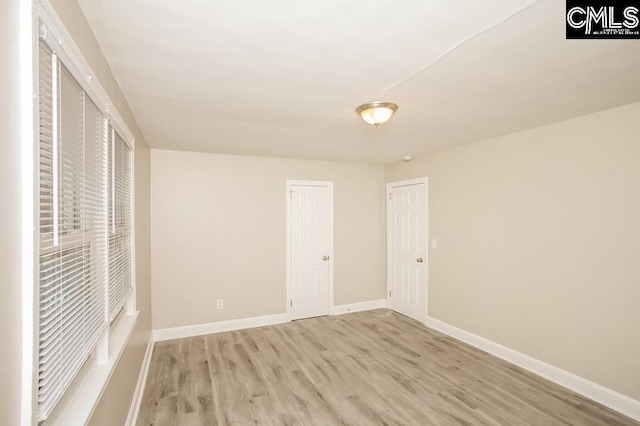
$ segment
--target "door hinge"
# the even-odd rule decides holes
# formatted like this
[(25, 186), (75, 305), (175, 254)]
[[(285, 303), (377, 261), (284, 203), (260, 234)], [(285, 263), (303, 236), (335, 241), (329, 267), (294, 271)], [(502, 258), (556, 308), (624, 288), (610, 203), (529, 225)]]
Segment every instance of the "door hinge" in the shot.
[(388, 294), (389, 297), (391, 297), (391, 291), (389, 291)]
[(290, 307), (292, 307), (292, 300), (290, 300)]
[(388, 195), (388, 199), (391, 200), (392, 198), (392, 193), (389, 193)]
[(294, 197), (293, 196), (294, 191), (293, 190), (289, 191), (290, 193), (290, 198)]

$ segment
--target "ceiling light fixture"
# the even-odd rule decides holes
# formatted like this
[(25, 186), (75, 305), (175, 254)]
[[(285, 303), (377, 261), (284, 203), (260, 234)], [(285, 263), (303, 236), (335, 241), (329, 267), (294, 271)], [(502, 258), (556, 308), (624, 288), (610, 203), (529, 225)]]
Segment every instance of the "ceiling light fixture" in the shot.
[(356, 111), (362, 118), (366, 122), (377, 126), (386, 122), (391, 118), (398, 107), (396, 104), (389, 102), (371, 102), (363, 104), (357, 107)]

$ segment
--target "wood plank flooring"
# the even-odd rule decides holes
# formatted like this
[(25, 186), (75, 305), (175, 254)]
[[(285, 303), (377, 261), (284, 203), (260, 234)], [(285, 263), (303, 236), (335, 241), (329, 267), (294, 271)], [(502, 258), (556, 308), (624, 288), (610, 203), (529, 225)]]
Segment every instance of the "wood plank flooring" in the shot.
[(268, 425), (628, 425), (640, 424), (581, 396), (389, 310), (380, 310), (302, 320), (285, 324), (156, 343), (137, 424), (162, 426), (237, 425), (261, 424)]

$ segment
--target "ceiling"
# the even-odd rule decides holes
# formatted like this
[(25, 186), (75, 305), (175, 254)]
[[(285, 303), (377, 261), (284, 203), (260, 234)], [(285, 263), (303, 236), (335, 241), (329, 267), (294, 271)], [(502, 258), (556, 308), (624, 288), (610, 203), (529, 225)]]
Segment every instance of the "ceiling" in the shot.
[[(152, 148), (266, 156), (377, 163), (397, 162), (406, 154), (416, 155), (485, 139), (640, 100), (640, 43), (636, 40), (565, 40), (565, 2), (554, 0), (356, 0), (352, 1), (256, 0), (237, 1), (185, 0), (79, 0), (143, 133)], [(376, 100), (393, 101), (400, 107), (390, 122), (377, 127), (366, 124), (353, 111), (360, 103)]]

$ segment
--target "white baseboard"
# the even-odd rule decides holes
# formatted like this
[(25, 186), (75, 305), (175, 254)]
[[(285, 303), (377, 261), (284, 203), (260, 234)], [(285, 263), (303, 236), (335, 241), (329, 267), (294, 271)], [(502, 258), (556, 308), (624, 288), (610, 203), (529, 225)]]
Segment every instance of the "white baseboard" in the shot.
[[(156, 342), (197, 336), (216, 333), (238, 330), (258, 327), (285, 323), (289, 321), (287, 313), (239, 319), (186, 326), (153, 330), (153, 341)], [(378, 299), (350, 304), (334, 306), (331, 313), (335, 315), (381, 308), (386, 306), (386, 299)]]
[(128, 426), (134, 426), (136, 422), (141, 404), (148, 373), (153, 352), (154, 344), (153, 337), (150, 336), (141, 367), (137, 383), (132, 400), (132, 401), (125, 425)]
[(379, 299), (375, 300), (367, 301), (355, 303), (342, 305), (338, 305), (333, 307), (332, 315), (337, 315), (355, 312), (365, 311), (370, 310), (382, 308), (386, 307), (386, 299)]
[(153, 330), (153, 340), (156, 342), (197, 336), (223, 332), (266, 326), (284, 323), (288, 321), (288, 315), (285, 313), (271, 315), (216, 322), (179, 327)]
[(478, 348), (500, 358), (584, 396), (625, 415), (636, 420), (640, 421), (640, 401), (634, 399), (554, 366), (492, 341), (428, 316), (425, 325)]

